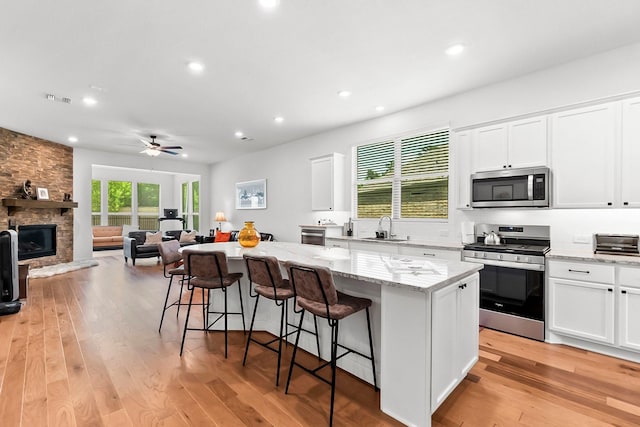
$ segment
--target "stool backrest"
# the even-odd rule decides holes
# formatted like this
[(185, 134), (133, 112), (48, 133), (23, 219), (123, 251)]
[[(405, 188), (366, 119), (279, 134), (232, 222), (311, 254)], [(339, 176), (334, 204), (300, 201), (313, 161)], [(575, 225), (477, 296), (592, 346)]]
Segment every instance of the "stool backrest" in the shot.
[(184, 249), (183, 254), (185, 262), (185, 267), (189, 272), (191, 276), (202, 278), (222, 278), (228, 275), (228, 268), (226, 254), (222, 251), (197, 251), (188, 249)]
[(182, 259), (182, 255), (179, 251), (180, 247), (180, 243), (176, 240), (172, 240), (168, 241), (162, 242), (158, 245), (158, 250), (162, 260), (163, 265), (171, 264), (179, 261)]
[(289, 280), (294, 290), (295, 295), (312, 301), (323, 303), (327, 305), (335, 305), (338, 301), (337, 293), (331, 272), (328, 268), (320, 266), (315, 266), (289, 262), (285, 263), (289, 276)]
[(245, 254), (243, 256), (246, 264), (249, 280), (254, 283), (263, 286), (267, 286), (276, 288), (285, 286), (286, 282), (282, 276), (277, 258), (272, 256), (257, 256)]

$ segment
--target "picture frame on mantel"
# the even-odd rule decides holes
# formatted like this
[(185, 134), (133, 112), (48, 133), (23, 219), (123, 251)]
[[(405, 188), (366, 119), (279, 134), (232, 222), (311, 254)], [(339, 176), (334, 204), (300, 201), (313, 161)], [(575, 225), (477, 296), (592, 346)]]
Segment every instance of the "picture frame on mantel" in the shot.
[(36, 192), (37, 200), (49, 200), (49, 196), (48, 189), (43, 187), (38, 187)]
[(236, 183), (236, 209), (266, 209), (266, 200), (267, 195), (266, 190), (266, 179), (259, 179), (261, 180), (256, 180)]

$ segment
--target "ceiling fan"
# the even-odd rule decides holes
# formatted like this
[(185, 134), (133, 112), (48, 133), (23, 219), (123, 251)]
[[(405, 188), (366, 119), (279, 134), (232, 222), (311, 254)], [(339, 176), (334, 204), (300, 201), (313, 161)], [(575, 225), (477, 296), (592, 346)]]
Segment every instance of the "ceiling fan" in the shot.
[(155, 140), (157, 136), (155, 135), (150, 135), (151, 141), (141, 138), (138, 139), (145, 144), (146, 148), (139, 153), (144, 153), (150, 156), (158, 156), (161, 152), (173, 155), (177, 155), (177, 152), (170, 150), (177, 150), (183, 148), (180, 146), (162, 146), (157, 142)]

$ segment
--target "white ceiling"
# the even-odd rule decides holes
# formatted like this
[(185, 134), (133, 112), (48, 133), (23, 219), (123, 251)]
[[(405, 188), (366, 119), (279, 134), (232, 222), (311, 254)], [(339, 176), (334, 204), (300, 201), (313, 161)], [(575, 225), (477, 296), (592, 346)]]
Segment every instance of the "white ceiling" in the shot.
[[(254, 0), (113, 0), (104, 2), (81, 0), (0, 0), (3, 22), (0, 28), (0, 126), (68, 145), (135, 154), (144, 148), (138, 138), (157, 133), (159, 143), (182, 146), (189, 157), (181, 160), (211, 163), (413, 106), (610, 49), (640, 41), (640, 0), (281, 0), (279, 8), (267, 12)], [(468, 47), (462, 55), (452, 58), (443, 53), (448, 46), (462, 42)], [(203, 73), (195, 76), (185, 65), (194, 59), (206, 65)], [(71, 104), (45, 100), (46, 93), (73, 99)], [(82, 104), (82, 97), (93, 96), (99, 103), (91, 108)], [(239, 141), (233, 134), (241, 129), (252, 141)], [(337, 96), (337, 91), (345, 89), (353, 93), (347, 100)], [(80, 139), (75, 145), (66, 141), (72, 134)], [(279, 114), (285, 119), (281, 125), (272, 120)], [(375, 112), (375, 105), (385, 105), (385, 112)]]

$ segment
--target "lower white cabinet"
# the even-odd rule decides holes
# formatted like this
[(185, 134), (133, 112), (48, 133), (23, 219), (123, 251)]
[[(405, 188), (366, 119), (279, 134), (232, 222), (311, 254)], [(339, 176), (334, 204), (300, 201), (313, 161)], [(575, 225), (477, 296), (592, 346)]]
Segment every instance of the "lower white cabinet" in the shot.
[(620, 346), (631, 350), (640, 351), (640, 288), (624, 287), (620, 287), (619, 328), (619, 340)]
[(477, 274), (467, 279), (434, 292), (432, 296), (432, 349), (431, 392), (431, 408), (433, 413), (463, 379), (478, 359), (479, 290), (479, 279)]
[(416, 247), (402, 246), (398, 246), (398, 253), (402, 255), (410, 255), (421, 256), (429, 258), (450, 260), (461, 261), (461, 250), (450, 250), (442, 249), (426, 248)]
[(325, 246), (328, 247), (336, 247), (340, 248), (349, 249), (349, 242), (344, 240), (325, 238)]
[(549, 294), (549, 329), (561, 333), (598, 342), (609, 344), (614, 344), (614, 326), (615, 322), (614, 311), (615, 294), (613, 285), (563, 279), (550, 278), (548, 282)]

